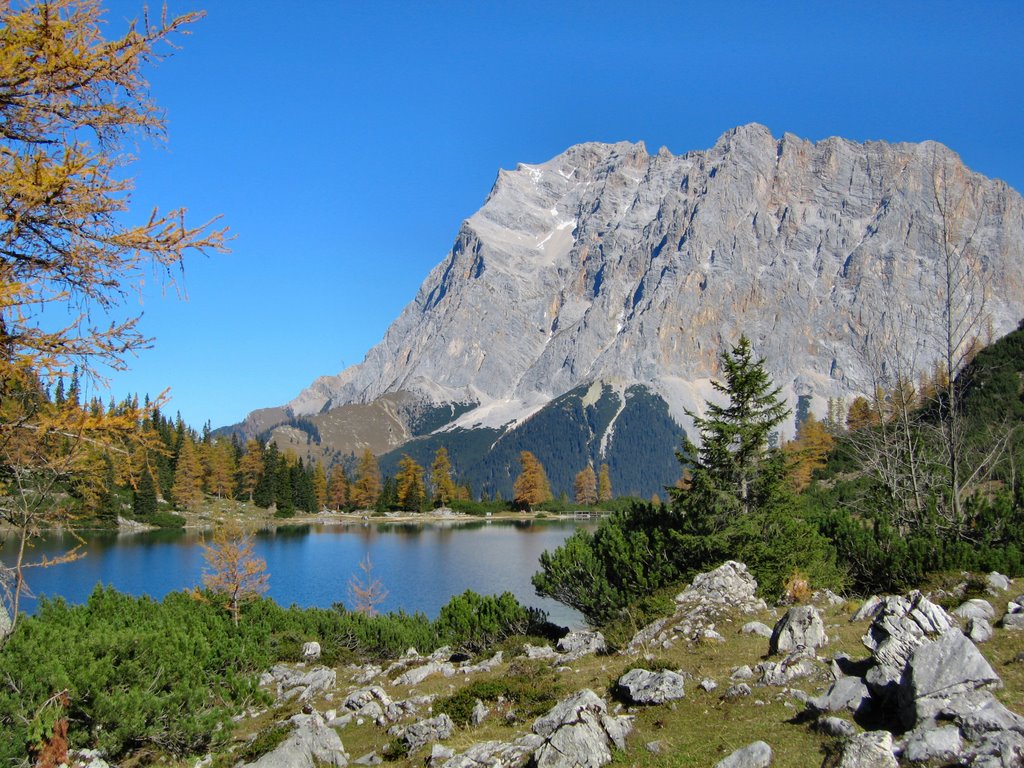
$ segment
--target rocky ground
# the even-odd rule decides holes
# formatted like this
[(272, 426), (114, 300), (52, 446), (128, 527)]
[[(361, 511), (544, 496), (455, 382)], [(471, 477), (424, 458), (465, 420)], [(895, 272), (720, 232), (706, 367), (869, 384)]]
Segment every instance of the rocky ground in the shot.
[(598, 633), (571, 633), (554, 646), (513, 643), (474, 659), (448, 648), (424, 657), (411, 649), (398, 661), (332, 669), (318, 664), (318, 644), (308, 643), (306, 663), (274, 666), (261, 680), (275, 700), (270, 708), (248, 711), (239, 721), (234, 743), (223, 753), (203, 758), (202, 765), (270, 768), (390, 764), (458, 768), (482, 766), (728, 766), (839, 766), (843, 768), (908, 765), (1019, 766), (1024, 760), (1024, 682), (1024, 600), (1009, 581), (995, 574), (928, 595), (918, 592), (848, 603), (828, 592), (815, 594), (808, 604), (769, 608), (753, 594), (756, 585), (742, 564), (728, 563), (698, 578), (677, 597), (674, 615), (639, 629), (622, 651), (612, 651)]

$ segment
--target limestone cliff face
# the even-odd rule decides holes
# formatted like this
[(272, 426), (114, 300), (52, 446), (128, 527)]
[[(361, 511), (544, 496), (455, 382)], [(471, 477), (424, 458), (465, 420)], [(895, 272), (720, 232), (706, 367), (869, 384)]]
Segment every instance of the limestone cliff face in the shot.
[[(789, 398), (810, 394), (820, 406), (827, 397), (871, 391), (864, 352), (883, 325), (894, 326), (906, 348), (917, 348), (922, 367), (937, 357), (936, 340), (924, 330), (943, 296), (942, 243), (950, 242), (985, 285), (985, 312), (995, 333), (1009, 330), (1024, 316), (1024, 200), (1004, 183), (969, 172), (952, 151), (939, 144), (856, 143), (835, 137), (815, 144), (788, 134), (776, 140), (767, 128), (754, 124), (728, 131), (711, 149), (675, 156), (663, 150), (651, 156), (642, 144), (578, 144), (548, 162), (502, 171), (482, 208), (465, 222), (448, 256), (428, 275), (419, 292), (361, 364), (314, 382), (288, 405), (294, 414), (310, 414), (352, 403), (368, 403), (388, 393), (409, 392), (426, 402), (480, 403), (462, 418), (466, 425), (520, 419), (558, 395), (591, 381), (645, 384), (663, 396), (676, 416), (699, 406), (709, 392), (720, 350), (746, 332)], [(913, 313), (917, 322), (884, 322)]]

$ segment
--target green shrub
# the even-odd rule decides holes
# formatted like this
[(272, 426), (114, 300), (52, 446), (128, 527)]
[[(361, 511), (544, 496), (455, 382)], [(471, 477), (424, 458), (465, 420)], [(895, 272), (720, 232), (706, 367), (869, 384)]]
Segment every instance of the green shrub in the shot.
[(528, 634), (533, 627), (546, 622), (546, 616), (543, 612), (523, 607), (511, 593), (507, 592), (499, 596), (482, 596), (468, 590), (461, 595), (453, 598), (441, 609), (436, 624), (437, 634), (443, 644), (456, 646), (475, 652), (488, 648), (512, 636)]

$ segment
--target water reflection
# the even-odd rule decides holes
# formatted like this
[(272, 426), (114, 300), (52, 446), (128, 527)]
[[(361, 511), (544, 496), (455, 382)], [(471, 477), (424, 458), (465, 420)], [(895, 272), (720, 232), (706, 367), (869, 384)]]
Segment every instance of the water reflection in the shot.
[[(326, 607), (347, 601), (347, 583), (364, 557), (371, 556), (374, 574), (390, 592), (381, 610), (422, 611), (433, 618), (450, 597), (470, 589), (483, 593), (513, 592), (523, 603), (546, 609), (554, 621), (579, 625), (580, 617), (560, 604), (535, 596), (530, 580), (542, 551), (555, 548), (578, 527), (594, 528), (592, 521), (476, 521), (461, 523), (445, 521), (420, 524), (401, 522), (370, 522), (347, 525), (296, 525), (258, 532), (254, 544), (255, 553), (267, 561), (270, 578), (269, 595), (282, 604)], [(198, 531), (162, 531), (127, 534), (94, 531), (85, 535), (87, 556), (76, 562), (52, 568), (32, 570), (28, 580), (35, 594), (60, 595), (74, 603), (83, 602), (98, 581), (123, 591), (161, 598), (168, 592), (200, 585), (204, 564)], [(58, 555), (77, 543), (72, 535), (54, 533), (37, 540), (32, 559)], [(10, 563), (15, 550), (15, 539), (0, 537), (0, 559)], [(28, 599), (22, 605), (31, 612), (36, 601)]]

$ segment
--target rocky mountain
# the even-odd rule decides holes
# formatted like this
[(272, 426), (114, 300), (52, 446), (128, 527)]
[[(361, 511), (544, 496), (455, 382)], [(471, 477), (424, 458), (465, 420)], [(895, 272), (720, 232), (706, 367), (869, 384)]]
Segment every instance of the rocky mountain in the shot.
[[(571, 457), (606, 460), (630, 392), (661, 401), (681, 432), (710, 395), (721, 349), (745, 332), (791, 403), (823, 412), (827, 399), (871, 392), (880, 373), (879, 352), (899, 347), (919, 370), (938, 359), (947, 272), (963, 278), (950, 298), (954, 314), (971, 318), (971, 332), (980, 337), (1007, 332), (1024, 314), (1024, 200), (1004, 183), (970, 172), (952, 151), (938, 143), (859, 143), (835, 137), (815, 143), (787, 134), (778, 140), (763, 126), (752, 124), (727, 131), (711, 149), (674, 156), (664, 149), (651, 156), (642, 143), (581, 144), (546, 162), (501, 172), (482, 209), (465, 221), (451, 250), (362, 363), (314, 382), (284, 408), (254, 413), (242, 427), (251, 434), (273, 428), (275, 437), (328, 459), (369, 446), (377, 453), (486, 431), (486, 451), (520, 440), (526, 426), (568, 392), (616, 402), (613, 412), (584, 429), (583, 448)], [(672, 450), (675, 444), (617, 462), (641, 466)], [(318, 440), (293, 425), (304, 418), (318, 425)], [(499, 468), (476, 486), (505, 487)], [(639, 493), (672, 481), (659, 476)]]

